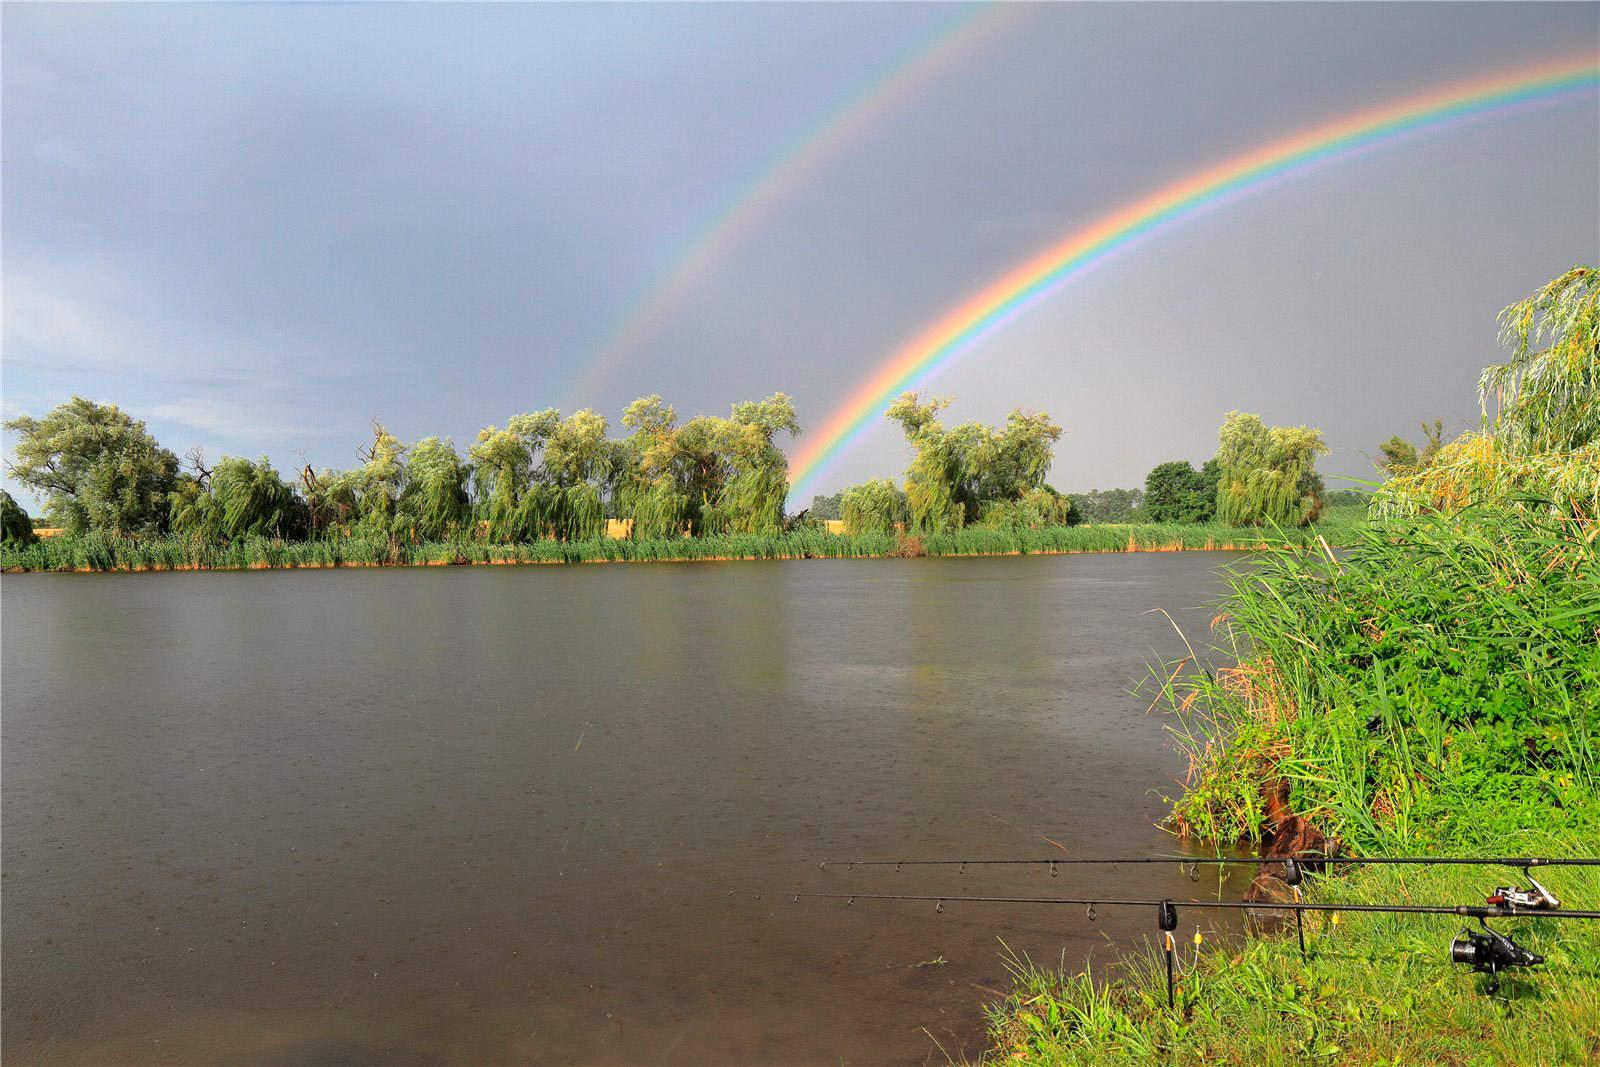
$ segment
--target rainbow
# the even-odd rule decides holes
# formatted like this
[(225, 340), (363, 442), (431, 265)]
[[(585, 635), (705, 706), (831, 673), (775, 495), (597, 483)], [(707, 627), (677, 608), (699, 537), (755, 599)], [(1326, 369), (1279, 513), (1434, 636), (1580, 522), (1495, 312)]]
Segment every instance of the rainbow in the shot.
[(579, 367), (564, 395), (564, 400), (591, 395), (606, 384), (623, 362), (641, 348), (671, 316), (689, 294), (762, 224), (772, 211), (827, 164), (981, 44), (1006, 31), (1027, 14), (1029, 5), (984, 4), (966, 8), (898, 57), (884, 73), (854, 93), (772, 157), (753, 181), (734, 192), (705, 226), (631, 304), (603, 342)]
[(1481, 78), (1355, 113), (1277, 140), (1180, 179), (1073, 232), (1014, 267), (919, 331), (848, 395), (793, 457), (790, 501), (800, 501), (822, 472), (871, 426), (895, 396), (925, 380), (1038, 301), (1117, 252), (1171, 228), (1215, 206), (1264, 190), (1278, 180), (1412, 136), (1522, 107), (1572, 98), (1600, 85), (1600, 59), (1592, 56), (1578, 60), (1568, 59)]

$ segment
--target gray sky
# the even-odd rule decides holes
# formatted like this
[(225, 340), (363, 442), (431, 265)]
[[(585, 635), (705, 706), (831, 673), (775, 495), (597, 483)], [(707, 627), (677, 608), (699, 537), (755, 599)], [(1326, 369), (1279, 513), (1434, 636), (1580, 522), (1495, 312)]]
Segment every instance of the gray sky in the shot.
[[(568, 400), (618, 419), (628, 399), (659, 391), (687, 416), (784, 389), (813, 428), (897, 344), (1015, 262), (1101, 214), (1207, 164), (1318, 122), (1444, 84), (1600, 48), (1600, 5), (1058, 5), (1031, 9), (967, 50), (791, 190), (592, 396), (566, 397), (583, 365), (647, 287), (773, 159), (959, 13), (950, 7), (907, 5), (6, 5), (3, 10), (4, 414), (40, 414), (74, 393), (124, 406), (174, 449), (271, 457), (281, 467), (349, 465), (375, 416), (406, 440), (437, 432), (466, 447), (481, 426)], [(1203, 217), (1106, 263), (999, 332), (932, 383), (957, 418), (999, 419), (1016, 404), (1047, 410), (1066, 427), (1051, 481), (1065, 490), (1138, 484), (1158, 461), (1207, 458), (1226, 409), (1323, 427), (1334, 450), (1323, 471), (1368, 477), (1375, 442), (1437, 416), (1453, 431), (1475, 424), (1475, 372), (1496, 358), (1494, 311), (1570, 265), (1600, 259), (1600, 97), (1582, 99), (1434, 134), (1311, 173)], [(821, 489), (904, 470), (906, 448), (886, 426), (841, 460)]]

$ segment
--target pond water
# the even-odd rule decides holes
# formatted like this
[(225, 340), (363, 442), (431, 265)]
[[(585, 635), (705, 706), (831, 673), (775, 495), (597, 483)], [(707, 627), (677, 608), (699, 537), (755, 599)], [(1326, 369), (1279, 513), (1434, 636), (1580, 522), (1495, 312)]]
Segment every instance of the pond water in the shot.
[(18, 575), (3, 579), (4, 1059), (17, 1064), (863, 1064), (936, 1062), (984, 1048), (982, 1006), (1007, 986), (1002, 943), (1044, 962), (1104, 960), (1154, 934), (1152, 915), (1017, 905), (790, 901), (787, 891), (1183, 896), (1218, 888), (1163, 868), (894, 872), (818, 868), (821, 859), (1148, 854), (1174, 845), (1155, 825), (1182, 767), (1147, 696), (1130, 695), (1153, 657), (1182, 653), (1173, 621), (1203, 644), (1225, 555), (1187, 554), (103, 576)]

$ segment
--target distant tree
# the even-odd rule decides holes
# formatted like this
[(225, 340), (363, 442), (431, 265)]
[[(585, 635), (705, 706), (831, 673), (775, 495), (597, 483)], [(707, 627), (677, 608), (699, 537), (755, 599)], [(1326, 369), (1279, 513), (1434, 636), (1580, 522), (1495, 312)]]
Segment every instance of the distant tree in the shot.
[(907, 495), (888, 479), (876, 479), (846, 489), (840, 495), (840, 512), (847, 534), (894, 533), (897, 526), (908, 522)]
[(843, 492), (830, 495), (815, 495), (808, 511), (811, 518), (824, 521), (841, 519), (841, 505)]
[[(327, 469), (317, 472), (308, 464), (301, 471), (299, 488), (301, 497), (306, 506), (309, 532), (312, 537), (337, 536), (348, 533), (358, 511), (357, 479), (354, 473)], [(193, 486), (180, 486), (180, 495), (186, 496)]]
[(457, 453), (451, 440), (430, 436), (419, 441), (411, 448), (405, 471), (405, 484), (397, 504), (397, 527), (407, 540), (450, 540), (470, 530), (472, 525), (471, 468)]
[(1327, 507), (1349, 507), (1356, 506), (1365, 507), (1372, 502), (1373, 494), (1370, 490), (1347, 488), (1327, 492), (1324, 497)]
[(1074, 524), (1072, 505), (1068, 497), (1048, 485), (1027, 490), (1015, 499), (998, 499), (985, 502), (978, 522), (984, 526), (1006, 529), (1028, 528), (1033, 529)]
[(900, 425), (915, 454), (906, 476), (905, 489), (908, 500), (910, 526), (919, 532), (935, 532), (959, 528), (965, 521), (965, 505), (958, 495), (966, 478), (964, 448), (971, 433), (949, 434), (936, 417), (949, 401), (937, 397), (923, 404), (915, 393), (907, 393), (890, 406), (886, 417)]
[(919, 532), (938, 532), (980, 521), (985, 508), (998, 502), (1017, 502), (1033, 490), (1042, 490), (1062, 429), (1044, 413), (1011, 412), (1003, 429), (998, 430), (972, 421), (946, 430), (937, 417), (949, 402), (935, 397), (924, 404), (916, 393), (906, 393), (889, 408), (887, 418), (899, 424), (916, 453), (905, 477), (911, 527)]
[(19, 545), (33, 544), (37, 539), (30, 517), (18, 502), (6, 490), (0, 490), (0, 543)]
[(604, 502), (614, 479), (617, 452), (607, 435), (607, 419), (590, 409), (582, 409), (556, 425), (545, 444), (544, 461), (546, 477), (555, 494), (552, 518), (557, 536), (570, 540), (594, 539), (603, 532), (605, 513)]
[(778, 433), (798, 434), (800, 427), (791, 397), (779, 392), (762, 401), (735, 404), (730, 418), (723, 423), (720, 445), (726, 461), (727, 477), (715, 499), (718, 528), (731, 533), (772, 533), (783, 529), (783, 506), (789, 490), (787, 457), (774, 441)]
[(1195, 470), (1188, 461), (1175, 461), (1157, 465), (1147, 477), (1143, 498), (1144, 516), (1148, 521), (1158, 523), (1202, 523), (1210, 521), (1215, 516), (1216, 488), (1220, 467), (1214, 459), (1207, 462), (1201, 470)]
[(1432, 466), (1438, 453), (1443, 446), (1443, 423), (1441, 419), (1435, 419), (1432, 423), (1422, 422), (1421, 427), (1425, 439), (1425, 443), (1418, 456), (1417, 466), (1424, 468)]
[(1096, 489), (1086, 493), (1068, 495), (1076, 521), (1089, 524), (1114, 524), (1138, 521), (1144, 517), (1143, 504), (1143, 491), (1139, 489), (1116, 489), (1102, 490)]
[(551, 496), (537, 481), (545, 443), (560, 425), (559, 412), (552, 408), (537, 412), (512, 416), (503, 429), (492, 425), (479, 432), (476, 444), (469, 450), (480, 517), (486, 522), (489, 540), (505, 543), (530, 540), (549, 535), (552, 524)]
[(358, 525), (368, 533), (380, 536), (395, 537), (399, 535), (398, 511), (400, 498), (405, 488), (405, 454), (408, 448), (375, 419), (373, 425), (373, 441), (357, 453), (363, 465), (354, 472), (358, 507)]
[(1419, 467), (1419, 452), (1414, 444), (1396, 435), (1378, 444), (1381, 457), (1379, 466), (1386, 472), (1393, 473), (1403, 470), (1413, 470)]
[(618, 511), (633, 519), (634, 537), (663, 537), (686, 533), (772, 533), (784, 528), (783, 506), (789, 490), (787, 458), (775, 441), (780, 433), (796, 434), (800, 428), (791, 398), (777, 392), (765, 400), (735, 404), (729, 417), (698, 416), (679, 425), (675, 410), (655, 395), (637, 400), (625, 410), (623, 423), (635, 431), (625, 444), (630, 466), (619, 482)]
[(1396, 434), (1379, 444), (1380, 459), (1377, 464), (1381, 470), (1391, 475), (1427, 469), (1433, 465), (1443, 444), (1443, 421), (1435, 418), (1432, 423), (1422, 422), (1421, 427), (1425, 443), (1421, 449)]
[(1192, 521), (1199, 523), (1208, 523), (1216, 520), (1218, 495), (1217, 490), (1221, 476), (1221, 462), (1214, 457), (1205, 462), (1200, 469), (1196, 482), (1198, 492), (1195, 500)]
[(10, 470), (20, 483), (46, 496), (46, 517), (54, 524), (77, 534), (92, 529), (122, 534), (159, 532), (165, 528), (168, 512), (168, 495), (176, 486), (179, 470), (178, 457), (157, 443), (141, 421), (135, 421), (114, 405), (101, 405), (76, 396), (38, 420), (25, 416), (5, 422), (5, 429), (20, 436)]
[(197, 459), (196, 465), (204, 473), (199, 477), (186, 478), (179, 491), (173, 494), (171, 525), (176, 532), (215, 543), (253, 536), (286, 538), (306, 536), (306, 507), (292, 488), (279, 475), (265, 456), (258, 463), (235, 457), (224, 457), (214, 469), (204, 469)]
[(1309, 427), (1266, 427), (1256, 415), (1229, 411), (1219, 432), (1218, 462), (1221, 468), (1218, 487), (1217, 518), (1232, 525), (1304, 525), (1315, 520), (1323, 508), (1323, 483), (1315, 468), (1316, 457), (1327, 451), (1320, 431)]

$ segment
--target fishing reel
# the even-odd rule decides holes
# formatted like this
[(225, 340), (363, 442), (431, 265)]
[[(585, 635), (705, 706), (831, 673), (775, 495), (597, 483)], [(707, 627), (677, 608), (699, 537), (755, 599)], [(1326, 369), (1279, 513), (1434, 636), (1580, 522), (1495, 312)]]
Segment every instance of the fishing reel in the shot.
[(1450, 945), (1450, 958), (1452, 963), (1468, 966), (1473, 973), (1481, 973), (1488, 976), (1484, 991), (1492, 995), (1499, 989), (1499, 974), (1503, 971), (1520, 967), (1532, 967), (1544, 963), (1544, 957), (1519, 945), (1509, 936), (1489, 928), (1484, 920), (1480, 918), (1481, 929), (1476, 931), (1465, 929)]
[(1488, 904), (1509, 908), (1518, 911), (1530, 911), (1555, 910), (1560, 908), (1560, 901), (1545, 887), (1530, 875), (1526, 875), (1527, 880), (1530, 884), (1529, 888), (1523, 889), (1513, 886), (1496, 888), (1486, 899)]

